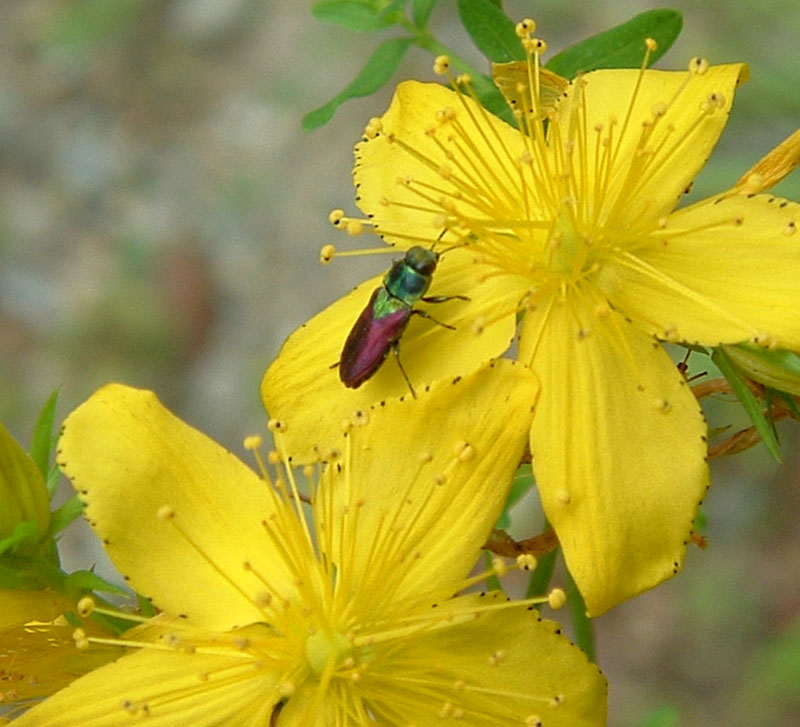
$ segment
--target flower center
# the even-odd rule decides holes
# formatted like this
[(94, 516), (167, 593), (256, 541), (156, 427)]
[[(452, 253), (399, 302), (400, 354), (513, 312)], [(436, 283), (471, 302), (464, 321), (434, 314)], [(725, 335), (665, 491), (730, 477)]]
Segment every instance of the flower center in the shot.
[(316, 631), (308, 637), (305, 643), (305, 650), (309, 665), (316, 676), (321, 677), (326, 670), (331, 670), (345, 661), (352, 653), (353, 648), (351, 642), (341, 633), (321, 629)]

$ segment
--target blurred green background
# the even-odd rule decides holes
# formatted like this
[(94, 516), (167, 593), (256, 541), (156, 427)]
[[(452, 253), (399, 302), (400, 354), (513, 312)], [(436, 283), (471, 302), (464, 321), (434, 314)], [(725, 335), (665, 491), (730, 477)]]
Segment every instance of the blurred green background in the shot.
[[(109, 379), (155, 389), (173, 410), (238, 453), (243, 435), (265, 429), (258, 391), (260, 376), (289, 332), (360, 280), (387, 267), (386, 257), (318, 265), (318, 248), (337, 239), (326, 220), (331, 207), (352, 208), (352, 147), (368, 118), (385, 110), (392, 90), (344, 105), (329, 125), (307, 136), (299, 129), (302, 114), (328, 100), (352, 78), (378, 40), (315, 22), (306, 3), (260, 0), (8, 0), (0, 5), (0, 419), (26, 444), (39, 407), (54, 388), (61, 388), (60, 417)], [(692, 552), (682, 576), (597, 620), (599, 661), (611, 682), (611, 725), (621, 727), (800, 725), (800, 461), (787, 424), (783, 465), (776, 465), (762, 448), (714, 465), (714, 487), (707, 502), (709, 548)], [(748, 61), (752, 79), (738, 91), (733, 115), (716, 153), (695, 184), (693, 199), (724, 188), (800, 124), (800, 4), (790, 0), (755, 3), (721, 0), (699, 4), (682, 0), (669, 5), (684, 13), (684, 33), (659, 67), (684, 69), (691, 55), (704, 55), (713, 62)], [(557, 50), (660, 4), (604, 0), (595, 2), (505, 2), (511, 17), (533, 16), (551, 49)], [(478, 65), (482, 61), (460, 29), (453, 2), (443, 0), (432, 17), (436, 33)], [(86, 528), (73, 528), (64, 544), (68, 567), (107, 566)], [(412, 49), (397, 76), (433, 80), (430, 57)], [(800, 174), (777, 191), (800, 200)], [(723, 402), (714, 405), (723, 419), (736, 408)]]

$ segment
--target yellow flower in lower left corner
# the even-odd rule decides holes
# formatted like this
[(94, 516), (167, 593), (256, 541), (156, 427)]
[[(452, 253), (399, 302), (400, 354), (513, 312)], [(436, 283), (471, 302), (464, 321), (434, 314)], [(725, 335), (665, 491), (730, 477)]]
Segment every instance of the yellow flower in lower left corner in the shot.
[(327, 461), (295, 473), (282, 446), (281, 423), (273, 422), (277, 450), (269, 458), (276, 472), (259, 477), (231, 454), (169, 413), (151, 393), (114, 385), (101, 389), (67, 418), (57, 460), (85, 500), (87, 516), (120, 571), (163, 612), (123, 637), (129, 652), (114, 663), (93, 671), (21, 717), (17, 727), (71, 725), (110, 727), (121, 725), (216, 727), (419, 725), (574, 727), (605, 724), (606, 684), (598, 669), (527, 601), (512, 602), (495, 593), (454, 595), (479, 578), (468, 576), (490, 527), (502, 509), (508, 483), (525, 446), (536, 389), (534, 377), (521, 366), (502, 361), (455, 382), (437, 383), (413, 402), (391, 401), (353, 416)]

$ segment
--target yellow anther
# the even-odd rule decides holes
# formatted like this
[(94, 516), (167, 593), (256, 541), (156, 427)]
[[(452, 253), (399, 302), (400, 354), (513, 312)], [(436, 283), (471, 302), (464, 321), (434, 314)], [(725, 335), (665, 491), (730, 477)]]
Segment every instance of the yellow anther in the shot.
[(611, 308), (607, 302), (601, 302), (596, 305), (593, 312), (596, 318), (603, 318), (608, 316), (611, 312)]
[(358, 219), (351, 219), (347, 221), (346, 229), (348, 234), (352, 236), (357, 236), (363, 234), (363, 222)]
[(537, 715), (531, 715), (525, 718), (525, 727), (542, 727), (543, 724), (541, 718)]
[(571, 496), (569, 492), (564, 489), (560, 489), (555, 493), (555, 497), (558, 502), (563, 505), (568, 505), (571, 501)]
[(443, 124), (450, 121), (454, 119), (456, 115), (455, 110), (451, 107), (444, 107), (436, 111), (435, 118), (438, 124)]
[(666, 413), (670, 411), (672, 407), (671, 403), (667, 400), (663, 398), (658, 398), (653, 401), (654, 408), (663, 413)]
[(87, 618), (94, 611), (95, 605), (95, 600), (91, 597), (87, 596), (80, 599), (77, 604), (77, 612), (81, 618)]
[(553, 610), (557, 610), (563, 607), (567, 600), (566, 593), (560, 588), (553, 588), (548, 595), (548, 605)]
[(645, 39), (645, 44), (647, 51), (651, 52), (651, 53), (656, 51), (658, 47), (657, 41), (653, 37), (649, 37)]
[(369, 139), (374, 139), (383, 129), (382, 125), (382, 121), (379, 117), (374, 117), (369, 120), (366, 126), (364, 131), (364, 135)]
[(536, 30), (536, 25), (535, 21), (529, 18), (526, 18), (519, 22), (515, 26), (515, 31), (519, 38), (523, 38), (527, 37)]
[(544, 54), (547, 50), (548, 47), (546, 41), (539, 39), (531, 39), (531, 52), (539, 55)]
[(159, 520), (167, 520), (175, 518), (175, 511), (171, 506), (167, 505), (163, 505), (158, 508), (156, 515)]
[(789, 221), (784, 228), (783, 233), (785, 236), (789, 236), (794, 235), (797, 230), (797, 224), (793, 221)]
[(741, 194), (756, 194), (764, 189), (765, 183), (764, 177), (758, 173), (753, 173), (748, 175), (742, 187)]
[(333, 225), (338, 226), (344, 217), (345, 215), (344, 211), (340, 209), (334, 209), (329, 213), (328, 218), (329, 222)]
[(354, 427), (354, 422), (350, 419), (346, 418), (341, 421), (341, 429), (344, 434), (351, 432)]
[(472, 323), (471, 328), (472, 333), (476, 335), (482, 334), (485, 329), (486, 319), (482, 316), (477, 316)]
[(468, 443), (464, 443), (464, 445), (459, 452), (457, 452), (458, 459), (462, 462), (470, 461), (475, 455), (475, 451), (473, 447)]
[(84, 651), (88, 649), (90, 645), (89, 641), (84, 630), (80, 628), (74, 630), (72, 636), (75, 647), (79, 650)]
[(709, 67), (709, 63), (707, 59), (697, 56), (690, 59), (688, 66), (689, 71), (696, 74), (700, 75), (706, 72)]
[(518, 555), (516, 561), (517, 565), (521, 570), (530, 571), (535, 570), (537, 563), (537, 559), (532, 554), (528, 553), (525, 553)]
[(282, 459), (279, 453), (275, 450), (271, 450), (267, 456), (267, 460), (270, 464), (275, 465), (281, 463)]
[(500, 649), (493, 652), (489, 657), (489, 661), (492, 665), (497, 666), (505, 660), (507, 655), (505, 650)]
[(322, 264), (329, 264), (332, 260), (335, 254), (335, 246), (332, 244), (326, 244), (320, 249), (319, 259)]
[(357, 426), (366, 426), (369, 422), (369, 413), (365, 410), (359, 409), (354, 412), (353, 417), (354, 420)]
[(666, 103), (659, 101), (654, 104), (652, 108), (653, 117), (657, 118), (661, 117), (665, 115), (667, 111), (667, 107)]
[(418, 460), (420, 464), (425, 464), (430, 463), (433, 459), (433, 455), (428, 452), (423, 452), (418, 455)]
[(445, 55), (440, 55), (435, 58), (433, 69), (437, 75), (443, 75), (447, 73), (450, 67), (450, 60), (449, 56)]
[(245, 438), (243, 444), (244, 448), (249, 451), (253, 451), (259, 449), (263, 443), (263, 438), (259, 435), (250, 435)]
[(768, 333), (765, 332), (754, 335), (752, 341), (756, 344), (772, 350), (778, 347), (778, 342), (776, 338)]
[(466, 73), (463, 73), (458, 75), (456, 79), (456, 83), (461, 86), (469, 86), (472, 82), (472, 78), (470, 74)]
[(275, 419), (274, 418), (269, 420), (268, 424), (268, 428), (272, 433), (279, 432), (285, 432), (287, 429), (287, 425), (283, 420)]

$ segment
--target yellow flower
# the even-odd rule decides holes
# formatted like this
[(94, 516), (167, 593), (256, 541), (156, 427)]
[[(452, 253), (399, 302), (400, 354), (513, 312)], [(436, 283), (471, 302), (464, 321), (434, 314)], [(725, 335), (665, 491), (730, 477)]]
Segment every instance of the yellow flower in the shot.
[[(119, 655), (118, 649), (96, 649), (91, 652), (79, 651), (73, 640), (73, 628), (64, 614), (75, 611), (75, 601), (50, 589), (34, 590), (13, 590), (1, 589), (0, 594), (0, 704), (21, 710), (64, 687), (81, 675), (109, 661)], [(86, 622), (85, 630), (95, 636), (112, 635), (95, 624)]]
[[(677, 203), (707, 159), (726, 122), (736, 88), (747, 73), (742, 64), (714, 66), (695, 58), (686, 72), (601, 70), (577, 77), (556, 100), (548, 77), (539, 75), (540, 42), (528, 38), (527, 86), (515, 90), (527, 103), (515, 111), (520, 131), (486, 112), (464, 92), (416, 82), (401, 83), (385, 116), (371, 121), (356, 151), (357, 202), (368, 218), (359, 222), (402, 251), (415, 244), (444, 250), (429, 295), (469, 295), (470, 301), (436, 305), (434, 315), (457, 330), (413, 319), (402, 341), (402, 361), (413, 385), (462, 373), (507, 349), (521, 317), (516, 355), (538, 375), (542, 389), (529, 440), (542, 503), (592, 616), (676, 574), (682, 566), (692, 521), (707, 487), (706, 426), (697, 402), (660, 342), (686, 342), (714, 346), (748, 340), (771, 347), (800, 348), (800, 236), (794, 235), (800, 216), (798, 205), (761, 192), (796, 166), (800, 139), (796, 134), (729, 191), (676, 210)], [(262, 382), (262, 398), (272, 416), (292, 417), (292, 426), (313, 441), (323, 441), (322, 418), (408, 391), (391, 360), (358, 391), (346, 390), (328, 366), (338, 358), (345, 337), (378, 280), (373, 278), (314, 318), (291, 336)], [(359, 227), (338, 213), (337, 225), (357, 232)], [(297, 409), (300, 400), (323, 402), (323, 408)]]
[[(605, 683), (598, 669), (549, 622), (540, 620), (529, 601), (510, 602), (496, 593), (453, 595), (483, 577), (467, 576), (502, 506), (508, 483), (524, 449), (537, 385), (527, 369), (503, 361), (455, 382), (438, 384), (410, 403), (396, 401), (357, 413), (347, 422), (326, 465), (307, 466), (300, 474), (278, 465), (289, 460), (283, 445), (286, 423), (271, 421), (277, 447), (263, 467), (276, 467), (267, 483), (232, 455), (170, 414), (152, 394), (113, 384), (100, 390), (68, 417), (59, 445), (59, 463), (86, 502), (86, 515), (122, 573), (164, 613), (124, 636), (131, 653), (84, 677), (22, 717), (17, 725), (111, 727), (142, 723), (152, 727), (237, 727), (359, 725), (535, 725), (572, 727), (605, 724)], [(313, 518), (307, 514), (296, 478), (308, 483)]]

